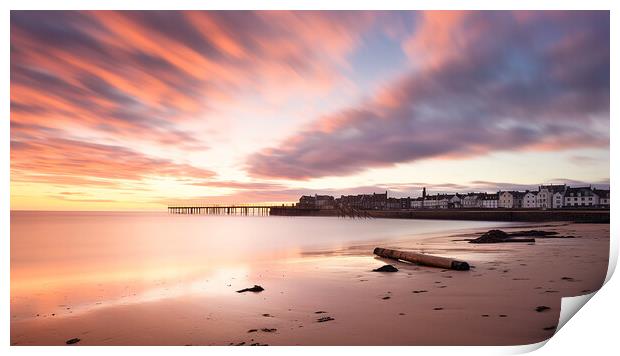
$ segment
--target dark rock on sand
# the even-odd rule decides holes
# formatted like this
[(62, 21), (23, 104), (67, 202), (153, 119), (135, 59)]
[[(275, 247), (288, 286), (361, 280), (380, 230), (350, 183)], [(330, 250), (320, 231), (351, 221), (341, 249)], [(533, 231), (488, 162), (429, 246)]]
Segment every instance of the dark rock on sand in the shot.
[(81, 339), (77, 338), (73, 338), (66, 341), (67, 346), (68, 345), (73, 344), (75, 344), (81, 341)]
[(429, 292), (426, 290), (414, 290), (413, 293), (416, 293), (414, 294)]
[(373, 270), (371, 271), (375, 272), (398, 272), (398, 269), (392, 265), (385, 265), (381, 267)]
[(558, 327), (554, 326), (551, 326), (543, 328), (543, 330), (554, 330)]
[(479, 237), (475, 239), (470, 240), (469, 243), (496, 243), (511, 242), (532, 243), (536, 240), (532, 238), (512, 238), (517, 235), (512, 235), (500, 230), (493, 229), (495, 230), (490, 230), (483, 234)]
[(545, 306), (537, 306), (535, 310), (538, 312), (543, 312), (552, 308)]
[(392, 297), (388, 296), (386, 296), (381, 299), (385, 300), (389, 299)]
[(256, 329), (250, 329), (249, 331), (248, 329), (248, 333), (251, 333), (259, 331)]
[(270, 333), (273, 332), (277, 331), (277, 329), (273, 328), (262, 328), (261, 331)]
[(502, 242), (509, 238), (510, 237), (508, 234), (501, 230), (490, 230), (483, 234), (479, 237), (468, 242), (471, 243), (495, 243)]
[(254, 286), (250, 288), (246, 288), (236, 291), (237, 293), (250, 292), (259, 292), (264, 291), (264, 288), (258, 285), (254, 285)]
[(321, 323), (324, 322), (335, 320), (335, 319), (329, 316), (325, 316), (327, 317), (322, 317), (318, 319), (317, 318), (317, 322)]
[(435, 307), (437, 308), (433, 308), (433, 310), (440, 311), (438, 310), (443, 310), (443, 307)]
[(316, 311), (315, 314), (321, 314), (328, 313), (326, 311)]

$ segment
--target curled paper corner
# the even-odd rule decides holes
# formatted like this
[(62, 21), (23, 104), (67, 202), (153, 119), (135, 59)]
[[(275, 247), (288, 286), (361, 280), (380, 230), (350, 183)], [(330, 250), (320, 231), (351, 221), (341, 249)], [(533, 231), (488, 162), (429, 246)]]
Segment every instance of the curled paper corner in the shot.
[(604, 281), (600, 288), (588, 294), (570, 297), (565, 297), (561, 298), (560, 314), (557, 327), (553, 335), (545, 340), (532, 344), (518, 346), (508, 351), (509, 354), (523, 353), (527, 353), (535, 351), (543, 347), (582, 307), (609, 282), (615, 271), (617, 265), (619, 246), (617, 238), (610, 237), (610, 251), (606, 276)]
[(563, 297), (561, 300), (561, 307), (558, 325), (554, 334), (558, 332), (588, 301), (598, 292), (598, 290), (591, 293), (583, 295), (571, 297)]
[(598, 292), (598, 290), (591, 293), (583, 295), (571, 297), (565, 297), (561, 298), (561, 305), (560, 314), (557, 327), (553, 335), (550, 337), (540, 342), (516, 347), (508, 351), (508, 354), (523, 354), (535, 351), (543, 347), (580, 309)]
[(549, 338), (538, 343), (523, 346), (521, 350), (525, 353), (534, 351), (544, 346), (572, 317), (597, 293), (609, 282), (615, 271), (617, 265), (619, 246), (617, 238), (613, 238), (613, 234), (610, 239), (610, 251), (606, 276), (604, 281), (600, 288), (588, 294), (570, 297), (565, 297), (561, 298), (561, 305), (560, 314), (557, 327), (553, 335)]
[(563, 297), (561, 300), (561, 307), (559, 321), (554, 335), (598, 292), (605, 286), (614, 274), (617, 265), (618, 253), (618, 241), (614, 238), (610, 238), (610, 250), (607, 273), (604, 281), (601, 287), (597, 290), (591, 293), (572, 297)]

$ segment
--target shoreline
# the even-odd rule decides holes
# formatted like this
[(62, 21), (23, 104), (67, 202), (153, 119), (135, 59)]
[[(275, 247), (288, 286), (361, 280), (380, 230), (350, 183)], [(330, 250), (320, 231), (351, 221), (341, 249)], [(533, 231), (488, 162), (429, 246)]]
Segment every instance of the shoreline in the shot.
[[(517, 210), (493, 209), (408, 209), (406, 210), (364, 210), (368, 217), (373, 218), (406, 219), (452, 220), (489, 221), (528, 222), (552, 222), (557, 221), (587, 223), (597, 223), (608, 224), (610, 220), (610, 210), (569, 210), (565, 209), (559, 210), (545, 210), (535, 209), (529, 210), (521, 209)], [(271, 209), (270, 215), (279, 216), (309, 216), (336, 217), (341, 216), (337, 209), (299, 209), (291, 207), (275, 207)]]
[[(571, 239), (537, 239), (535, 244), (495, 244), (477, 245), (455, 240), (461, 237), (471, 237), (483, 232), (480, 228), (469, 228), (421, 238), (404, 237), (395, 240), (346, 245), (329, 251), (308, 251), (296, 257), (264, 262), (240, 270), (224, 267), (213, 275), (204, 275), (191, 282), (191, 292), (184, 292), (188, 281), (170, 281), (145, 294), (159, 296), (149, 301), (129, 286), (125, 294), (138, 293), (136, 300), (104, 300), (81, 313), (71, 314), (51, 310), (40, 317), (11, 319), (11, 345), (60, 345), (72, 338), (81, 338), (79, 345), (249, 345), (254, 343), (273, 345), (518, 345), (539, 342), (552, 336), (558, 321), (561, 297), (588, 293), (600, 288), (606, 274), (609, 244), (609, 225), (560, 223), (502, 227), (506, 232), (538, 227), (579, 237)], [(453, 271), (385, 259), (372, 255), (372, 248), (377, 246), (408, 249), (466, 260), (474, 267), (469, 271)], [(378, 273), (371, 270), (385, 264), (392, 264), (400, 270), (395, 273)], [(234, 291), (254, 285), (259, 284), (266, 289), (259, 293), (238, 293)], [(540, 312), (534, 310), (540, 306), (551, 308)], [(318, 320), (324, 317), (334, 318), (324, 322)]]

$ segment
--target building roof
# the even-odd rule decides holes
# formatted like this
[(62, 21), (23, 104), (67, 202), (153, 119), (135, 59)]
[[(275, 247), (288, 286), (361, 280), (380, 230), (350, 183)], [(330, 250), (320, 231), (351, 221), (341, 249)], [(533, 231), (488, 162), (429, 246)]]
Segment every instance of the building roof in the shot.
[(609, 198), (610, 196), (610, 190), (608, 189), (593, 189), (594, 193), (598, 195), (599, 197), (604, 198)]
[(539, 186), (539, 191), (543, 189), (546, 189), (552, 193), (563, 192), (567, 189), (567, 186), (565, 184), (559, 185), (555, 185), (551, 184), (549, 185), (543, 185)]
[(581, 196), (590, 196), (595, 194), (591, 187), (579, 187), (571, 188), (573, 187), (568, 187), (565, 194), (567, 196), (576, 196), (577, 194), (581, 194)]

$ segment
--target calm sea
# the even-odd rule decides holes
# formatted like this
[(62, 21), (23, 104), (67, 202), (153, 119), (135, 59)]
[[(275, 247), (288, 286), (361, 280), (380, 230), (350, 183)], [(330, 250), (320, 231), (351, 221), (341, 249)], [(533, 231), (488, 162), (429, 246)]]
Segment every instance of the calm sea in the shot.
[(502, 225), (496, 222), (378, 219), (345, 219), (330, 217), (223, 216), (173, 215), (162, 213), (81, 212), (11, 212), (11, 312), (20, 315), (32, 315), (51, 306), (58, 307), (65, 303), (91, 305), (96, 301), (132, 297), (124, 292), (127, 288), (148, 290), (149, 286), (195, 279), (205, 275), (213, 276), (218, 269), (233, 269), (267, 261), (302, 257), (308, 252), (319, 250), (341, 250), (353, 245), (407, 238), (415, 239), (461, 229), (480, 228)]

